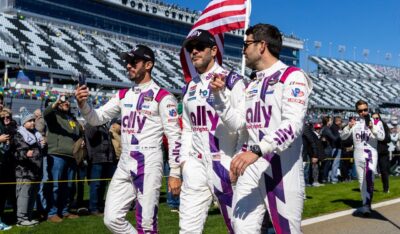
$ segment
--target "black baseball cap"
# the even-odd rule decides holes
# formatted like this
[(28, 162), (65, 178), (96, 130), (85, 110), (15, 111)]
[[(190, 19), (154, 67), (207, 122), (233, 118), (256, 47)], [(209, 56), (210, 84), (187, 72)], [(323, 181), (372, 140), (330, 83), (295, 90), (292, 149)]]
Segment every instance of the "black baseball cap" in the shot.
[(135, 48), (130, 51), (121, 53), (120, 58), (126, 62), (127, 62), (130, 60), (138, 58), (143, 59), (147, 61), (152, 61), (154, 64), (155, 59), (154, 52), (148, 47), (144, 45), (137, 45)]
[(191, 35), (185, 39), (183, 43), (183, 47), (186, 47), (189, 43), (194, 41), (205, 44), (211, 46), (217, 45), (214, 37), (209, 31), (201, 29), (196, 29)]

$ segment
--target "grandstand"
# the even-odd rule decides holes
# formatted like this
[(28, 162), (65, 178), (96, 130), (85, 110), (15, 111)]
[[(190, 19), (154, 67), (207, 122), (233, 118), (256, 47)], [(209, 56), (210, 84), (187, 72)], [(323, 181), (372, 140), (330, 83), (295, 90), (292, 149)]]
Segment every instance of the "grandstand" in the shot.
[[(35, 100), (30, 104), (31, 108), (42, 106), (45, 99), (53, 98), (62, 92), (72, 92), (76, 83), (76, 77), (79, 72), (86, 76), (92, 95), (104, 102), (113, 94), (112, 90), (131, 86), (123, 63), (119, 57), (120, 52), (128, 50), (138, 43), (146, 44), (155, 50), (157, 60), (153, 71), (155, 81), (161, 86), (174, 93), (179, 93), (182, 86), (184, 85), (179, 57), (180, 45), (198, 16), (197, 12), (164, 3), (160, 1), (139, 0), (129, 1), (106, 0), (102, 1), (88, 0), (57, 0), (51, 1), (39, 0), (35, 1), (23, 0), (0, 0), (0, 8), (3, 12), (0, 16), (0, 71), (8, 70), (8, 76), (12, 81), (10, 87), (0, 90), (6, 94), (8, 102), (13, 102), (17, 105), (12, 109), (17, 110), (19, 102), (11, 99), (28, 99)], [(314, 90), (309, 104), (312, 109), (325, 109), (352, 110), (356, 99), (365, 98), (374, 108), (384, 103), (399, 103), (399, 93), (400, 69), (396, 68), (339, 59), (313, 56), (308, 58), (317, 65), (317, 72), (310, 74), (314, 82)], [(224, 66), (230, 69), (240, 69), (243, 30), (226, 34)], [(284, 47), (281, 53), (281, 60), (290, 65), (299, 66), (300, 51), (303, 47), (303, 42), (295, 37), (284, 35)], [(21, 70), (28, 79), (24, 81), (17, 79), (17, 75)]]
[(399, 73), (400, 69), (391, 67), (380, 66), (371, 64), (316, 56), (311, 56), (310, 60), (316, 63), (317, 67), (317, 73), (310, 74), (314, 84), (314, 93), (311, 97), (310, 104), (312, 108), (343, 109), (353, 110), (355, 102), (360, 99), (366, 99), (372, 107), (377, 108), (383, 104), (387, 103), (400, 104), (399, 96), (400, 92)]

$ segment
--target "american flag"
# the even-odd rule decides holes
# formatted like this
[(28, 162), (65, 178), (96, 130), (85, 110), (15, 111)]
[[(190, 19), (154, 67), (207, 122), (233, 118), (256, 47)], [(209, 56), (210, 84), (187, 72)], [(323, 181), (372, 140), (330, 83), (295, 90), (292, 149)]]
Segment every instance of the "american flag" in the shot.
[[(218, 47), (217, 62), (222, 65), (222, 61), (224, 42), (223, 33), (243, 28), (245, 27), (246, 19), (246, 2), (251, 0), (212, 0), (207, 6), (193, 26), (187, 37), (189, 37), (195, 30), (200, 29), (207, 30), (214, 35)], [(187, 52), (185, 48), (181, 48), (180, 57), (182, 67), (185, 81), (190, 82), (191, 78), (197, 75), (197, 73), (191, 61), (189, 53)]]

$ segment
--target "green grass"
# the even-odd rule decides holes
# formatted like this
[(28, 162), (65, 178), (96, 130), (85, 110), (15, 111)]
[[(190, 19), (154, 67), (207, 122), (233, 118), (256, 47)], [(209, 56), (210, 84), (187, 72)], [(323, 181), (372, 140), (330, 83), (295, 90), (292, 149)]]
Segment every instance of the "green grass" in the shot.
[[(344, 210), (361, 206), (361, 199), (357, 180), (352, 182), (340, 183), (335, 185), (331, 184), (321, 187), (313, 188), (311, 187), (306, 189), (307, 199), (305, 202), (305, 208), (303, 214), (303, 219), (309, 218), (337, 211)], [(74, 234), (78, 233), (91, 234), (109, 233), (105, 226), (103, 225), (102, 218), (91, 216), (85, 216), (78, 219), (72, 220), (65, 220), (61, 223), (57, 224), (43, 222), (38, 226), (31, 228), (14, 227), (5, 233), (51, 233), (64, 234), (62, 233)], [(173, 233), (179, 233), (178, 221), (179, 217), (177, 213), (170, 212), (168, 207), (165, 202), (166, 198), (165, 192), (162, 192), (160, 201), (159, 216), (159, 225), (160, 233), (164, 234)], [(373, 201), (375, 203), (395, 198), (400, 197), (400, 177), (390, 177), (390, 189), (391, 193), (385, 195), (382, 191), (382, 184), (379, 177), (375, 179), (375, 189)], [(214, 234), (219, 233), (227, 233), (222, 217), (219, 213), (219, 209), (211, 208), (209, 214), (206, 224), (204, 233)], [(134, 224), (133, 212), (129, 212), (127, 217), (130, 222)]]

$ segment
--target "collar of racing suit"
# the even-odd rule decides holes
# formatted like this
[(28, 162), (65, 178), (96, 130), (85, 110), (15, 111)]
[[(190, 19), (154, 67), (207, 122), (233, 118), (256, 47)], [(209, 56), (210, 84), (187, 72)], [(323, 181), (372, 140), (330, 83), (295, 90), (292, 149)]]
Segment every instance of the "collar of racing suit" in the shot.
[(264, 78), (272, 75), (277, 71), (288, 66), (284, 64), (284, 63), (279, 60), (270, 67), (261, 71), (256, 72), (256, 76), (257, 80), (260, 80)]
[(208, 71), (203, 73), (204, 74), (200, 74), (201, 82), (205, 82), (209, 80), (213, 77), (213, 75), (216, 71), (217, 70), (221, 67), (220, 66), (217, 62), (215, 62), (213, 67)]
[(141, 92), (141, 91), (145, 90), (152, 85), (154, 81), (151, 78), (151, 80), (145, 83), (138, 84), (134, 84), (132, 88), (135, 91)]

